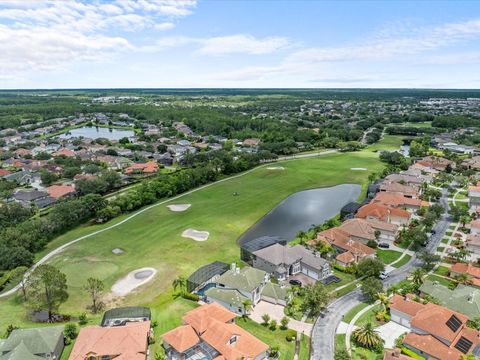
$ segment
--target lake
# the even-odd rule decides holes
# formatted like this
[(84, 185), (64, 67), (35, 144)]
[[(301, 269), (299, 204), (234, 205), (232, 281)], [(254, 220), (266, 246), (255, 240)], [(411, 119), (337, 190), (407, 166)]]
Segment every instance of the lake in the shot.
[(278, 237), (289, 241), (294, 239), (297, 233), (302, 230), (306, 231), (314, 224), (320, 224), (338, 214), (343, 206), (350, 202), (357, 201), (361, 191), (361, 186), (354, 184), (343, 184), (332, 187), (313, 189), (299, 192), (291, 195), (285, 199), (242, 235), (238, 241), (239, 246), (253, 240), (262, 237)]
[(66, 133), (59, 135), (60, 138), (67, 139), (78, 137), (90, 138), (91, 139), (105, 138), (109, 140), (118, 140), (125, 137), (129, 137), (134, 136), (134, 131), (132, 130), (119, 129), (115, 128), (93, 127), (95, 126), (89, 127), (86, 126), (82, 127), (73, 129)]

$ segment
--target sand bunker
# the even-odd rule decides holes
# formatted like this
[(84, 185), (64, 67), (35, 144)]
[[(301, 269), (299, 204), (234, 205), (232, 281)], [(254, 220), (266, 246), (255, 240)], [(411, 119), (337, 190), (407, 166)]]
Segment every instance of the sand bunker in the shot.
[(189, 238), (190, 238), (196, 241), (205, 241), (207, 240), (209, 236), (209, 232), (205, 231), (200, 231), (192, 229), (188, 229), (184, 231), (183, 230), (182, 237)]
[(113, 295), (118, 296), (126, 296), (135, 289), (140, 286), (150, 281), (156, 274), (157, 270), (153, 268), (142, 268), (133, 271), (123, 278), (117, 281), (111, 288)]
[(351, 168), (351, 170), (356, 171), (365, 171), (369, 169), (365, 168)]
[(167, 205), (167, 208), (174, 212), (181, 212), (186, 211), (190, 206), (191, 208), (191, 204), (173, 204), (171, 205)]
[(274, 167), (268, 167), (265, 169), (270, 170), (285, 170), (285, 168), (281, 166), (276, 166)]
[(114, 248), (112, 251), (112, 253), (118, 255), (124, 253), (124, 250), (123, 250), (119, 248)]

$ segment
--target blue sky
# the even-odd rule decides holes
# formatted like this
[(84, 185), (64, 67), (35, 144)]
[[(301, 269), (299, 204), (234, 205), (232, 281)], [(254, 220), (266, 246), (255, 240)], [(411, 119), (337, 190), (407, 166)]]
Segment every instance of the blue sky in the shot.
[(288, 1), (196, 0), (32, 1), (1, 0), (0, 8), (0, 88), (191, 87), (324, 87), (480, 88), (480, 1)]

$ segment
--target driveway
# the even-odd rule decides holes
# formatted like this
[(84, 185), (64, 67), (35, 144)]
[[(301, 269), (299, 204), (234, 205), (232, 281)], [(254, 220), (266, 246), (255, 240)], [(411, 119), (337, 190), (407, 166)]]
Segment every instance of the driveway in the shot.
[[(270, 318), (276, 320), (279, 325), (281, 320), (285, 316), (284, 311), (284, 307), (280, 305), (276, 305), (262, 300), (257, 304), (251, 312), (249, 317), (254, 321), (261, 324), (263, 322), (262, 317), (265, 314), (269, 314)], [(293, 319), (289, 317), (289, 321), (288, 328), (295, 330), (300, 333), (304, 333), (305, 335), (310, 336), (312, 330), (313, 324), (306, 323)]]
[(410, 332), (410, 329), (393, 321), (387, 323), (375, 329), (379, 332), (380, 337), (385, 341), (385, 348), (391, 349), (395, 348), (395, 340), (400, 336), (405, 333)]

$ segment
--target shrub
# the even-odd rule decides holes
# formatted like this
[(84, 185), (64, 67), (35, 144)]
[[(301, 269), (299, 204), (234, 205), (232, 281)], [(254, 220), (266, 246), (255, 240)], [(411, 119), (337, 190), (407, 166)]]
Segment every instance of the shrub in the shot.
[(271, 320), (269, 324), (269, 328), (271, 331), (275, 331), (277, 328), (277, 321), (273, 319), (274, 320)]
[(367, 246), (374, 249), (378, 247), (378, 245), (376, 241), (374, 240), (370, 240), (367, 242)]
[(87, 324), (88, 320), (87, 318), (87, 314), (85, 312), (83, 313), (79, 316), (79, 323), (80, 325), (84, 325)]
[(295, 341), (296, 339), (297, 333), (296, 331), (292, 329), (288, 329), (285, 337), (287, 342)]
[(78, 329), (77, 325), (73, 323), (69, 323), (68, 325), (67, 323), (64, 329), (64, 333), (65, 337), (72, 339), (74, 339), (77, 337), (78, 333)]
[(285, 317), (282, 318), (280, 322), (281, 323), (280, 328), (280, 329), (284, 330), (288, 329), (289, 319), (289, 318), (285, 316)]
[(184, 292), (182, 295), (183, 298), (189, 300), (197, 302), (199, 300), (199, 296), (196, 294), (191, 293), (187, 292)]
[(268, 326), (270, 322), (270, 316), (267, 314), (263, 314), (262, 317), (263, 322), (262, 323), (263, 326)]

